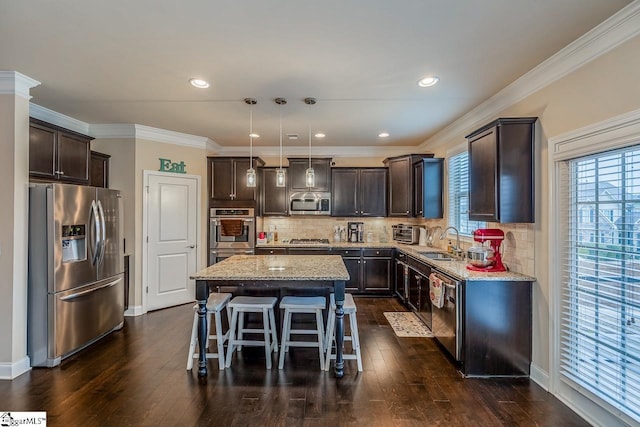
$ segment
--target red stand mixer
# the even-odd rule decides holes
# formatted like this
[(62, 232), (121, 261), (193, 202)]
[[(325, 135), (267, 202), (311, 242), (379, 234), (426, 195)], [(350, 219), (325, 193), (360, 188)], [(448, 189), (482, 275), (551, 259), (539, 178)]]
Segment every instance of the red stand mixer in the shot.
[(483, 244), (488, 241), (490, 246), (489, 248), (484, 246), (478, 247), (470, 247), (467, 254), (468, 263), (466, 268), (473, 271), (486, 272), (501, 272), (506, 271), (506, 267), (502, 264), (500, 249), (501, 244), (505, 237), (504, 232), (499, 229), (476, 229), (473, 233), (473, 240)]

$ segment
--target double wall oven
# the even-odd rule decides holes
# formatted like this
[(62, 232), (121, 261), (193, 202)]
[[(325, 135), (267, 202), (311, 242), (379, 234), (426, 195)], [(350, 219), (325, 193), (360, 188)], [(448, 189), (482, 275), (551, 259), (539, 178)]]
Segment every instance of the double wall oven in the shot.
[(237, 254), (253, 254), (255, 247), (255, 216), (254, 208), (242, 208), (216, 207), (210, 208), (209, 223), (209, 258), (208, 265), (211, 265)]

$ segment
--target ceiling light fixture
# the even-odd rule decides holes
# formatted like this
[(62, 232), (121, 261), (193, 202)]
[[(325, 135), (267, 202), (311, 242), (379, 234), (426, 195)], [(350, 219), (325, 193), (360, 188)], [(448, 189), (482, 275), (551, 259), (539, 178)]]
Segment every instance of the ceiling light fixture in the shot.
[(325, 138), (326, 135), (323, 133), (316, 133), (314, 136), (319, 139)]
[(190, 84), (195, 87), (200, 89), (204, 89), (210, 87), (210, 84), (206, 81), (202, 79), (193, 78), (189, 80)]
[(429, 87), (434, 85), (439, 82), (439, 77), (435, 76), (427, 76), (418, 81), (418, 85), (421, 87)]
[[(285, 187), (286, 181), (286, 173), (282, 166), (282, 134), (283, 136), (282, 127), (282, 111), (280, 111), (279, 130), (279, 148), (280, 146), (279, 161), (280, 159), (279, 167), (276, 171), (276, 187)], [(275, 98), (275, 103), (282, 106), (286, 104), (287, 102), (285, 98)]]
[(378, 134), (378, 137), (382, 138), (386, 138), (390, 136), (391, 135), (387, 132), (382, 132)]
[[(256, 135), (253, 131), (252, 121), (252, 108), (250, 108), (250, 131), (249, 135), (250, 141), (250, 159), (249, 168), (246, 173), (246, 186), (251, 188), (256, 187), (256, 173), (253, 167), (252, 151), (253, 139)], [(252, 98), (244, 98), (244, 102), (250, 106), (256, 105), (257, 101)]]
[[(312, 142), (311, 133), (310, 116), (309, 119), (308, 133), (309, 145), (309, 166), (306, 171), (305, 178), (307, 188), (308, 187), (315, 187), (315, 173), (312, 167), (311, 158), (311, 146)], [(305, 98), (304, 103), (310, 106), (316, 103), (316, 98)]]

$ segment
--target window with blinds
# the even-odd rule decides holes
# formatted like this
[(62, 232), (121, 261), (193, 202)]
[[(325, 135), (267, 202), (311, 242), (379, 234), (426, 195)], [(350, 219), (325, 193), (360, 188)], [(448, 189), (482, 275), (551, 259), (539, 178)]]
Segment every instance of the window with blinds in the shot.
[(560, 232), (567, 247), (562, 247), (560, 319), (560, 373), (564, 382), (579, 390), (586, 390), (637, 421), (640, 421), (640, 299), (640, 145), (628, 148), (575, 159), (560, 163), (559, 190), (561, 215)]
[(461, 235), (470, 235), (475, 229), (485, 227), (485, 222), (470, 221), (468, 217), (469, 205), (468, 159), (468, 152), (464, 152), (457, 155), (450, 157), (448, 163), (448, 210), (448, 225), (456, 227)]

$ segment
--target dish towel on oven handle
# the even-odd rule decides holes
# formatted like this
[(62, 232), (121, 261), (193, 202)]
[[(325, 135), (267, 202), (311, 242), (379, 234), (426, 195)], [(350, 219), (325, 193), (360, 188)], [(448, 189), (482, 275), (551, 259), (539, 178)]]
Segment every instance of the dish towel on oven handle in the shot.
[(243, 231), (244, 220), (239, 220), (225, 219), (220, 221), (221, 227), (220, 231), (220, 235), (223, 236), (235, 237), (242, 236), (244, 229)]
[(445, 294), (443, 281), (434, 274), (432, 273), (429, 277), (429, 293), (432, 304), (437, 308), (442, 308), (444, 305), (444, 300)]

